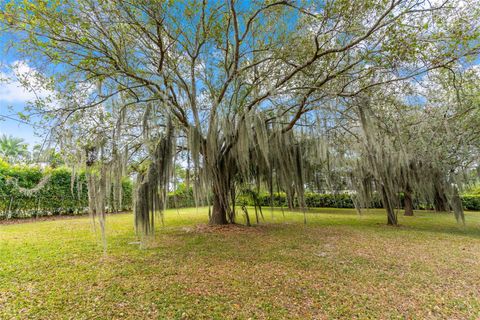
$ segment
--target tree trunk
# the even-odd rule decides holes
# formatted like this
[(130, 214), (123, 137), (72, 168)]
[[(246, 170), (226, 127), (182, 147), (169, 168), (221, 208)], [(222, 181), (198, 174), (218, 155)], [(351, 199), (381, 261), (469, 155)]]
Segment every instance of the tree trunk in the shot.
[(294, 202), (295, 192), (295, 188), (292, 186), (288, 186), (286, 189), (286, 193), (288, 209), (291, 210), (293, 210), (295, 207)]
[(223, 203), (225, 202), (221, 200), (222, 197), (216, 193), (214, 193), (213, 196), (213, 207), (209, 223), (212, 225), (221, 225), (228, 224), (227, 218), (228, 206)]
[(404, 215), (407, 216), (412, 216), (414, 215), (413, 208), (413, 202), (411, 189), (410, 189), (408, 185), (404, 193)]
[(450, 207), (447, 200), (443, 190), (442, 190), (436, 186), (435, 188), (434, 203), (434, 207), (436, 212), (446, 212), (450, 211)]
[(397, 217), (395, 213), (394, 208), (391, 201), (390, 196), (384, 185), (382, 185), (382, 199), (383, 205), (387, 213), (387, 224), (390, 225), (397, 226), (398, 222)]
[(209, 223), (212, 225), (222, 225), (230, 223), (234, 223), (234, 217), (230, 207), (231, 201), (231, 197), (233, 194), (233, 184), (231, 178), (232, 173), (235, 169), (229, 167), (224, 159), (216, 161), (216, 165), (212, 166), (212, 176), (214, 180), (212, 185), (213, 197), (213, 208)]

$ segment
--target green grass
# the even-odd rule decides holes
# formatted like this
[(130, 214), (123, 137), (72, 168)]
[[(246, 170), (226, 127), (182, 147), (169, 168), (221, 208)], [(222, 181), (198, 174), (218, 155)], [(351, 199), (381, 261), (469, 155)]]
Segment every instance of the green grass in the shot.
[(308, 224), (303, 226), (303, 214), (275, 211), (272, 219), (269, 208), (264, 210), (266, 222), (254, 227), (209, 228), (195, 226), (207, 222), (206, 209), (187, 209), (167, 211), (165, 228), (158, 227), (155, 238), (147, 241), (144, 248), (140, 248), (133, 231), (133, 215), (125, 214), (107, 217), (108, 249), (105, 255), (97, 235), (92, 230), (91, 219), (84, 218), (0, 226), (0, 319), (237, 319), (322, 318), (475, 319), (480, 318), (480, 213), (466, 212), (466, 227), (457, 225), (452, 215), (416, 211), (416, 217), (400, 217), (401, 228), (385, 226), (385, 214), (380, 210), (373, 210), (359, 217), (352, 209), (314, 209), (308, 213)]

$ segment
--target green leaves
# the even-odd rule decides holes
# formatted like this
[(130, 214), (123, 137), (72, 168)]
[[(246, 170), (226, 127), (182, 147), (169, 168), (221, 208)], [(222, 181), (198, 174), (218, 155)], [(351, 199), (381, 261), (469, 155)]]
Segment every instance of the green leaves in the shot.
[[(19, 166), (14, 166), (5, 162), (0, 159), (0, 219), (7, 217), (5, 216), (24, 218), (34, 215), (39, 216), (53, 214), (84, 214), (88, 204), (88, 190), (84, 172), (78, 174), (74, 177), (73, 190), (72, 187), (72, 171), (63, 167), (54, 169), (48, 168), (45, 171), (35, 167)], [(122, 181), (122, 199), (123, 209), (130, 208), (132, 201), (132, 182), (126, 179)], [(39, 182), (48, 175), (47, 183), (32, 194), (20, 192), (19, 188), (31, 189), (36, 187)], [(113, 189), (108, 196), (109, 203), (113, 201)]]
[(3, 157), (6, 161), (13, 162), (21, 161), (24, 158), (28, 156), (27, 144), (25, 143), (23, 139), (10, 136), (3, 134), (0, 138), (0, 157)]

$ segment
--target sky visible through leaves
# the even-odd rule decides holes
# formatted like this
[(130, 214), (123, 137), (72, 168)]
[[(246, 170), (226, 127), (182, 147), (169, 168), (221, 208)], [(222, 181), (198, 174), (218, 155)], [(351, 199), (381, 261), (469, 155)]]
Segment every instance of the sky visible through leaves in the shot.
[[(22, 87), (18, 79), (18, 73), (26, 77), (31, 73), (36, 71), (11, 47), (10, 42), (15, 40), (15, 35), (0, 31), (0, 135), (4, 134), (22, 138), (28, 143), (30, 148), (35, 144), (42, 143), (43, 139), (42, 134), (44, 134), (46, 128), (35, 126), (35, 117), (29, 119), (25, 119), (21, 116), (27, 114), (25, 109), (27, 105), (35, 100), (35, 94)], [(480, 65), (480, 59), (477, 59), (474, 64)]]

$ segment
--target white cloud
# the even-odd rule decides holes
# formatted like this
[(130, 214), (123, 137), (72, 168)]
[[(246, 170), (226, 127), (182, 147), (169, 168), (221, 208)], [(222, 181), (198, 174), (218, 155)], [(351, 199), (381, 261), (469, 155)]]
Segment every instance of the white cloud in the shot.
[(46, 98), (54, 93), (46, 88), (45, 87), (44, 82), (40, 73), (31, 67), (24, 61), (16, 61), (11, 64), (9, 68), (0, 72), (0, 101), (10, 103), (17, 103), (33, 101), (39, 98)]

